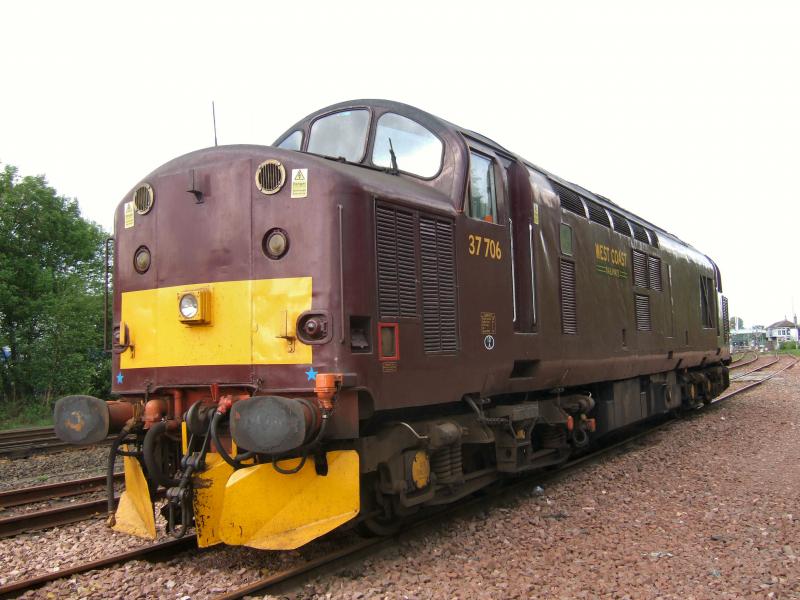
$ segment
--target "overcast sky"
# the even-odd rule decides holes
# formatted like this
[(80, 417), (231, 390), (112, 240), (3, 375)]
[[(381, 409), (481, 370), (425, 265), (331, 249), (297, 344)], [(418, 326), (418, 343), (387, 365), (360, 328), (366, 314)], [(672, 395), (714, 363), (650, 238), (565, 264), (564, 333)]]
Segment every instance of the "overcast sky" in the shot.
[(316, 109), (338, 101), (357, 98), (387, 98), (409, 103), (490, 137), (542, 167), (601, 194), (696, 246), (718, 262), (732, 311), (749, 325), (791, 318), (793, 300), (799, 311), (797, 178), (800, 140), (800, 4), (789, 2), (494, 2), (440, 4), (435, 2), (159, 2), (47, 3), (28, 0), (0, 5), (0, 162), (18, 166), (22, 174), (44, 174), (60, 193), (78, 199), (84, 215), (110, 230), (115, 204), (147, 173), (175, 156), (213, 144), (210, 102), (216, 100), (219, 143), (270, 143), (290, 125)]

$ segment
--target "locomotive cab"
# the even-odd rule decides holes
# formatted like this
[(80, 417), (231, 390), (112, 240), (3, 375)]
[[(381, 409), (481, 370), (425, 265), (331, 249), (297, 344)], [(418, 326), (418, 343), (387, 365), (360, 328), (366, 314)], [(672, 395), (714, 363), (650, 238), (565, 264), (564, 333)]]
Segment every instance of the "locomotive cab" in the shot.
[[(210, 148), (182, 156), (156, 169), (125, 195), (115, 214), (113, 289), (113, 402), (73, 395), (57, 401), (54, 424), (61, 439), (85, 445), (114, 434), (109, 463), (109, 511), (114, 529), (155, 538), (155, 505), (162, 500), (168, 530), (180, 536), (194, 526), (201, 547), (223, 542), (267, 549), (294, 549), (344, 524), (361, 524), (379, 534), (422, 508), (456, 500), (500, 478), (556, 464), (585, 449), (603, 433), (663, 412), (712, 400), (727, 384), (727, 331), (718, 331), (721, 284), (715, 265), (696, 250), (599, 196), (546, 172), (485, 137), (408, 106), (390, 101), (362, 100), (326, 107), (291, 126), (272, 146), (239, 145)], [(124, 456), (126, 488), (117, 507), (113, 506), (113, 467), (116, 456)]]

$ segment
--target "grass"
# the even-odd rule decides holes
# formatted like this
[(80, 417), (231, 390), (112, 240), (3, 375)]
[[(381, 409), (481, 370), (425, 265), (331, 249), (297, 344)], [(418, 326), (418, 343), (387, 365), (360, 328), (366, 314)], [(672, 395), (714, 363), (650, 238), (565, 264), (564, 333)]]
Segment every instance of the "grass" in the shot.
[(800, 356), (800, 349), (781, 349), (780, 351), (779, 349), (779, 354), (786, 354), (796, 356)]
[(5, 403), (0, 405), (0, 430), (12, 429), (28, 427), (35, 427), (52, 425), (52, 407), (35, 401), (27, 403), (20, 403), (12, 405)]

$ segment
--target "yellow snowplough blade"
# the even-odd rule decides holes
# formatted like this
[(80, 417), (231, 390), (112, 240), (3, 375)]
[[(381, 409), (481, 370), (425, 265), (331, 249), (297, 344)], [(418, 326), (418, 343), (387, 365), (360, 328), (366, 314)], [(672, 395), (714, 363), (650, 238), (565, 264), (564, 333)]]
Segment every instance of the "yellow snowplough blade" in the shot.
[[(218, 530), (221, 540), (227, 544), (248, 546), (261, 549), (276, 550), (295, 549), (324, 534), (355, 517), (360, 510), (359, 481), (359, 455), (353, 450), (327, 452), (328, 472), (325, 476), (317, 475), (313, 459), (309, 458), (297, 473), (287, 475), (277, 472), (272, 464), (262, 464), (236, 470), (226, 483)], [(280, 467), (286, 471), (297, 467), (299, 459), (281, 461)]]
[[(122, 494), (115, 515), (114, 530), (150, 539), (156, 539), (156, 534), (153, 503), (151, 501), (147, 482), (138, 460), (134, 457), (124, 455), (123, 459), (125, 479), (125, 490)], [(128, 450), (128, 446), (123, 446), (123, 450)]]
[(206, 469), (193, 477), (193, 484), (194, 490), (193, 505), (198, 544), (201, 548), (217, 544), (222, 541), (219, 535), (219, 521), (221, 515), (226, 482), (233, 472), (233, 468), (226, 463), (219, 454), (209, 452), (206, 456)]

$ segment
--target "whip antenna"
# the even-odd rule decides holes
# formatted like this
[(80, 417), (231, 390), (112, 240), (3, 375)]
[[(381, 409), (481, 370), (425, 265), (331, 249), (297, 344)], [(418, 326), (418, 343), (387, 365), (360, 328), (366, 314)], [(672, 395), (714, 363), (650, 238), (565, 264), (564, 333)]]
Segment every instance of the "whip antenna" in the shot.
[(213, 100), (212, 103), (212, 116), (214, 132), (214, 143), (215, 147), (218, 145), (217, 140), (216, 117), (215, 119), (215, 105)]

